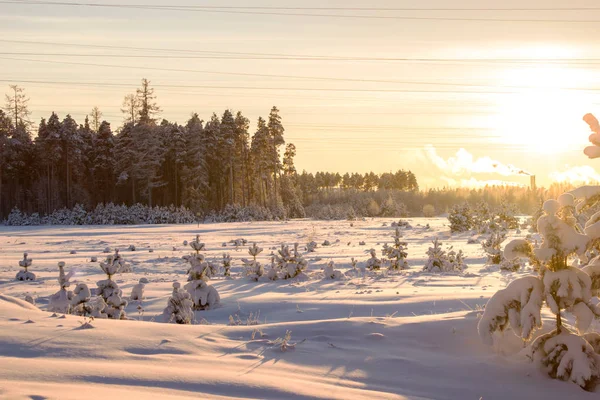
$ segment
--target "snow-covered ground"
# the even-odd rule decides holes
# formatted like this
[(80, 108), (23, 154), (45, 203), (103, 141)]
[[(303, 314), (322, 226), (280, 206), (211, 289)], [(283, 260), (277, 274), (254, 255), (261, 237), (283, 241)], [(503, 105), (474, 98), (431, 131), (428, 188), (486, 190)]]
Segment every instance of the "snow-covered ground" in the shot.
[[(370, 257), (365, 251), (374, 247), (380, 255), (383, 244), (392, 242), (393, 229), (388, 218), (363, 221), (306, 221), (150, 226), (38, 227), (0, 227), (0, 398), (70, 399), (95, 398), (245, 398), (268, 399), (308, 398), (329, 399), (597, 399), (598, 393), (588, 393), (573, 384), (551, 380), (526, 360), (520, 341), (509, 332), (494, 349), (483, 344), (476, 331), (481, 308), (494, 293), (528, 270), (515, 273), (488, 272), (484, 268), (485, 257), (480, 244), (467, 244), (468, 234), (450, 235), (446, 219), (409, 219), (413, 229), (401, 230), (408, 245), (409, 270), (395, 273), (376, 272), (336, 281), (324, 279), (322, 269), (332, 260), (341, 272), (349, 271), (352, 256), (363, 263)], [(125, 310), (130, 320), (94, 320), (86, 330), (83, 316), (55, 316), (45, 311), (49, 296), (58, 291), (58, 261), (66, 261), (66, 270), (78, 269), (70, 288), (80, 281), (94, 288), (97, 281), (105, 278), (97, 262), (90, 262), (91, 257), (105, 259), (104, 248), (119, 248), (124, 259), (133, 266), (133, 273), (119, 274), (115, 278), (127, 298), (142, 276), (148, 279), (143, 302), (131, 301)], [(198, 233), (207, 246), (206, 258), (218, 260), (228, 251), (233, 258), (232, 279), (218, 277), (210, 281), (221, 295), (221, 307), (207, 311), (196, 311), (194, 325), (159, 324), (175, 280), (185, 284), (188, 264), (180, 258), (193, 250), (182, 241), (192, 241)], [(253, 282), (242, 276), (241, 258), (249, 258), (246, 247), (235, 248), (229, 241), (240, 238), (255, 242), (265, 249), (258, 259), (268, 266), (271, 252), (282, 243), (304, 245), (313, 240), (320, 244), (315, 252), (304, 254), (309, 262), (308, 278), (269, 282)], [(462, 274), (434, 274), (421, 272), (428, 248), (434, 238), (465, 252), (468, 269)], [(32, 258), (36, 282), (14, 281), (24, 251)], [(290, 331), (295, 348), (284, 352), (274, 342)], [(230, 325), (230, 316), (244, 323), (258, 314), (259, 325)], [(23, 301), (27, 294), (34, 298), (39, 309)], [(332, 245), (320, 246), (327, 239)], [(137, 251), (126, 250), (133, 244)]]

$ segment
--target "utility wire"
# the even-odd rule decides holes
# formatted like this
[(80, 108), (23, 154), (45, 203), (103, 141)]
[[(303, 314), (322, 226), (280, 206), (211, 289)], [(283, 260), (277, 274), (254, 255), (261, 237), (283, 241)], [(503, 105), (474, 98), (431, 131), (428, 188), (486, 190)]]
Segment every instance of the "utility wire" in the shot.
[(230, 14), (251, 15), (260, 15), (323, 18), (356, 19), (387, 20), (411, 20), (450, 21), (514, 22), (541, 23), (598, 23), (600, 20), (566, 19), (518, 19), (496, 18), (437, 17), (401, 16), (379, 15), (368, 15), (326, 14), (291, 12), (263, 11), (247, 11), (227, 9), (188, 8), (188, 7), (166, 5), (162, 6), (151, 5), (121, 4), (84, 3), (76, 2), (61, 2), (27, 1), (1, 0), (0, 4), (37, 5), (67, 6), (72, 7), (111, 8), (142, 10), (175, 11), (190, 13), (189, 12)]
[[(260, 74), (203, 70), (198, 70), (122, 65), (91, 63), (73, 62), (5, 57), (0, 57), (0, 59), (30, 62), (99, 67), (176, 72), (197, 73), (222, 75), (252, 77), (294, 79), (339, 82), (384, 83), (411, 85), (448, 86), (455, 87), (480, 88), (512, 89), (523, 90), (554, 90), (577, 91), (596, 91), (600, 89), (590, 88), (550, 87), (545, 88), (526, 86), (517, 86), (501, 85), (495, 86), (475, 84), (440, 82), (408, 81), (361, 79), (326, 77), (315, 77), (291, 75)], [(455, 93), (488, 94), (508, 94), (512, 91), (500, 91), (496, 92), (486, 91), (451, 91), (429, 90), (397, 89), (359, 89), (337, 88), (272, 88), (264, 87), (261, 89), (277, 90), (312, 91), (366, 92), (374, 92), (395, 93), (399, 92), (414, 93)], [(224, 86), (211, 86), (203, 85), (199, 86), (189, 85), (163, 85), (167, 87), (192, 88), (190, 87), (229, 89), (235, 89), (236, 87)], [(261, 87), (237, 87), (244, 90), (257, 90)], [(112, 84), (106, 83), (105, 87), (111, 85), (116, 86), (121, 84)], [(41, 83), (38, 81), (28, 81), (32, 83)]]

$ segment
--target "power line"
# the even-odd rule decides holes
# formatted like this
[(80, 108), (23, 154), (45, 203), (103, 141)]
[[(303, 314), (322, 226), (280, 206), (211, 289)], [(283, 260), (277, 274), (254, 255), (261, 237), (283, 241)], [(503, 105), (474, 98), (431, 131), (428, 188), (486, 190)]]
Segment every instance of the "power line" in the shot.
[[(155, 4), (125, 4), (122, 6), (139, 7), (145, 7), (168, 8), (175, 7), (189, 9), (221, 9), (264, 10), (299, 10), (310, 11), (314, 10), (339, 11), (506, 11), (510, 12), (517, 11), (589, 11), (600, 10), (600, 7), (564, 7), (542, 8), (518, 8), (513, 7), (503, 8), (466, 8), (462, 7), (456, 8), (444, 8), (392, 7), (300, 7), (296, 6), (292, 7), (270, 6), (235, 6), (185, 5), (171, 4), (167, 5)], [(61, 4), (62, 2), (41, 1), (29, 0), (22, 0), (19, 2), (50, 4)], [(76, 3), (82, 5), (86, 3)]]
[[(151, 5), (87, 3), (71, 2), (22, 1), (8, 0), (2, 0), (0, 3), (7, 4), (30, 5), (44, 5), (78, 7), (109, 8), (168, 11), (211, 13), (228, 14), (281, 16), (296, 17), (355, 19), (388, 20), (412, 20), (419, 21), (423, 20), (438, 21), (456, 21), (460, 22), (467, 21), (498, 22), (553, 23), (598, 23), (600, 20), (593, 20), (565, 19), (561, 20), (553, 19), (518, 19), (496, 18), (439, 17), (399, 16), (382, 15), (332, 14), (326, 14), (291, 12), (263, 11), (250, 10), (244, 11), (240, 10), (226, 9), (190, 8), (183, 6), (175, 6), (167, 5), (161, 6)], [(433, 11), (432, 8), (426, 11)], [(556, 11), (566, 11), (557, 9)]]
[[(405, 89), (359, 89), (337, 88), (322, 88), (300, 87), (274, 87), (252, 86), (234, 86), (212, 85), (181, 85), (153, 84), (154, 87), (181, 88), (225, 89), (244, 90), (264, 90), (287, 91), (292, 91), (325, 92), (329, 91), (334, 92), (394, 93), (439, 93), (462, 94), (513, 94), (522, 92), (498, 91), (500, 92), (484, 91), (463, 91), (441, 90), (427, 90)], [(131, 84), (109, 83), (70, 82), (52, 81), (26, 80), (14, 80), (0, 79), (0, 82), (8, 82), (31, 83), (41, 84), (46, 83), (55, 84), (78, 85), (102, 86), (111, 87), (131, 87)], [(600, 89), (568, 89), (571, 90), (576, 90), (595, 91)]]
[[(197, 73), (219, 75), (253, 77), (310, 80), (340, 82), (381, 83), (387, 83), (409, 85), (447, 86), (454, 87), (483, 88), (509, 89), (526, 90), (555, 90), (578, 91), (596, 91), (599, 89), (558, 87), (548, 87), (544, 88), (528, 86), (521, 86), (499, 85), (498, 86), (462, 83), (410, 81), (364, 79), (324, 77), (289, 75), (265, 74), (232, 72), (201, 70), (166, 68), (122, 65), (45, 60), (7, 57), (0, 57), (0, 59), (30, 62), (99, 67), (112, 68), (176, 72)], [(319, 88), (276, 88), (276, 90), (328, 91), (353, 92), (381, 92), (394, 93), (398, 92), (417, 93), (470, 93), (493, 94), (501, 94), (512, 93), (509, 91), (491, 92), (485, 91), (450, 91), (428, 90), (374, 89)], [(182, 85), (178, 86), (170, 85), (172, 87), (178, 87), (183, 88), (196, 87), (207, 88), (211, 86), (204, 86)], [(213, 88), (230, 89), (236, 87), (218, 86), (212, 86)], [(248, 87), (238, 87), (241, 89), (256, 89)], [(117, 84), (104, 84), (107, 85), (119, 85)], [(161, 85), (154, 85), (158, 87)]]
[[(168, 59), (206, 59), (229, 60), (278, 60), (301, 61), (389, 61), (449, 63), (469, 63), (532, 64), (547, 63), (560, 65), (564, 64), (579, 65), (595, 65), (600, 64), (600, 58), (553, 58), (529, 59), (525, 58), (519, 59), (470, 59), (466, 58), (460, 59), (426, 58), (366, 58), (362, 57), (348, 58), (335, 57), (323, 58), (319, 58), (316, 56), (298, 57), (286, 56), (249, 56), (241, 55), (237, 56), (233, 55), (220, 55), (216, 56), (206, 55), (169, 55)], [(155, 59), (160, 56), (154, 54), (125, 54), (91, 53), (86, 54), (78, 53), (50, 53), (28, 52), (0, 52), (0, 55), (25, 56), (75, 57), (122, 58), (150, 58)]]
[[(336, 61), (361, 61), (410, 62), (459, 63), (508, 63), (512, 64), (545, 63), (577, 63), (600, 62), (600, 58), (424, 58), (372, 57), (338, 56), (313, 55), (305, 54), (266, 53), (201, 50), (143, 47), (86, 44), (59, 42), (12, 40), (0, 38), (0, 42), (9, 43), (51, 46), (107, 49), (173, 53), (196, 54), (215, 54), (222, 55), (224, 60), (228, 57), (248, 57), (248, 59), (283, 60)], [(157, 55), (138, 55), (124, 54), (117, 56), (130, 57), (154, 57)], [(75, 55), (67, 53), (58, 53), (55, 55)], [(30, 53), (34, 55), (51, 55), (49, 54)], [(205, 56), (220, 59), (220, 56)], [(103, 56), (101, 53), (94, 56)], [(175, 58), (184, 58), (180, 55)]]

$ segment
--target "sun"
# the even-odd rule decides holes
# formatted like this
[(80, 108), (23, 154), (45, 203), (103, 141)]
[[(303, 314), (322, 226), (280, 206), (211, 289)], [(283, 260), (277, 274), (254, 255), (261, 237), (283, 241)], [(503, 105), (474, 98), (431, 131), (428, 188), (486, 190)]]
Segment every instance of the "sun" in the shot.
[(532, 152), (544, 154), (553, 154), (580, 149), (587, 142), (586, 126), (581, 120), (583, 115), (593, 110), (593, 100), (590, 92), (577, 89), (584, 87), (580, 80), (580, 74), (577, 70), (553, 65), (508, 72), (503, 86), (509, 88), (510, 94), (497, 95), (497, 113), (493, 116), (494, 126), (497, 131), (498, 141), (505, 145), (521, 146)]

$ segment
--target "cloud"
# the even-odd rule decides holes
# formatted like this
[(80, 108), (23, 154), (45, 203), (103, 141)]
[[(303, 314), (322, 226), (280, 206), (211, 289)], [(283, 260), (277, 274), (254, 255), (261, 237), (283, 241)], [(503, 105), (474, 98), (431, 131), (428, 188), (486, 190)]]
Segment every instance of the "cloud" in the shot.
[(600, 176), (593, 167), (589, 166), (576, 166), (567, 169), (563, 171), (557, 171), (553, 172), (549, 175), (552, 180), (557, 182), (561, 182), (582, 183), (587, 184), (595, 182), (600, 182)]
[(460, 148), (456, 153), (456, 155), (445, 160), (437, 154), (436, 149), (431, 145), (426, 145), (425, 151), (429, 159), (441, 170), (450, 172), (453, 175), (466, 175), (474, 173), (496, 173), (505, 176), (532, 175), (528, 172), (518, 168), (510, 164), (504, 164), (491, 158), (486, 156), (475, 159), (473, 155), (463, 148)]
[(504, 164), (489, 157), (484, 157), (476, 158), (466, 150), (462, 148), (457, 151), (455, 155), (445, 159), (438, 155), (436, 149), (431, 145), (427, 145), (424, 149), (423, 154), (425, 158), (433, 167), (431, 173), (435, 175), (435, 180), (442, 180), (448, 187), (464, 187), (479, 188), (487, 186), (525, 186), (525, 184), (497, 179), (479, 179), (472, 175), (481, 174), (495, 174), (508, 177), (510, 176), (529, 175), (529, 173), (510, 164)]

